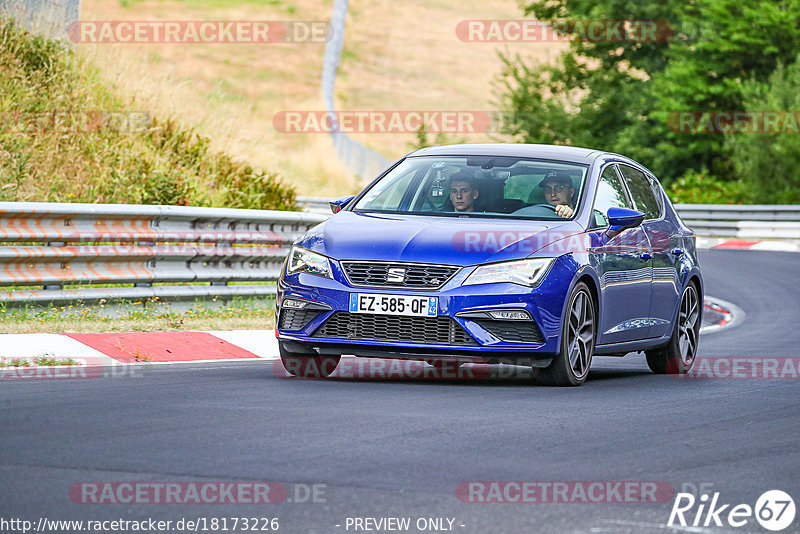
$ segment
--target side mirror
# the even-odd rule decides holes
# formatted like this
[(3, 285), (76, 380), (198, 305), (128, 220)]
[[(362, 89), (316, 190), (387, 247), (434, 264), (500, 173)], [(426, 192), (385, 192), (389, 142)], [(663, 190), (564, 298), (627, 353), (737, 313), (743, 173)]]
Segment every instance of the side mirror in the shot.
[(349, 196), (341, 197), (330, 201), (329, 204), (331, 211), (335, 214), (342, 210), (354, 197), (354, 194)]
[(625, 208), (612, 207), (608, 210), (607, 215), (609, 222), (609, 228), (607, 234), (612, 237), (629, 228), (633, 228), (639, 226), (645, 218), (645, 214), (639, 211)]

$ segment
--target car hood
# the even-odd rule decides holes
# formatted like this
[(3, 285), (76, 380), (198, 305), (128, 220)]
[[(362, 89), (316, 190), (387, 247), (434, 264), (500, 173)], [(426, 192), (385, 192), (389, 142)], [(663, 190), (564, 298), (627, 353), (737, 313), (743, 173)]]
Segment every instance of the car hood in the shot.
[(356, 213), (349, 211), (343, 211), (307, 232), (296, 244), (338, 260), (372, 260), (435, 263), (466, 266), (482, 263), (525, 258), (546, 245), (581, 232), (582, 228), (576, 222), (487, 219), (483, 218)]

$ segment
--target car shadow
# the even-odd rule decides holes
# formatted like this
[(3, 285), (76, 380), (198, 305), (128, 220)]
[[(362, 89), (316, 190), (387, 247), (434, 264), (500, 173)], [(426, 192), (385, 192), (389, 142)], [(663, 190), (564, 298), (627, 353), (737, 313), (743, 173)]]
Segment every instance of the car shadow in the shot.
[[(529, 387), (533, 386), (548, 387), (535, 382), (533, 369), (526, 366), (475, 364), (470, 363), (459, 366), (454, 364), (436, 367), (421, 361), (360, 358), (344, 357), (333, 373), (328, 377), (314, 376), (306, 378), (291, 377), (285, 370), (279, 360), (274, 363), (273, 370), (276, 377), (297, 380), (323, 380), (336, 383), (378, 383), (397, 384), (404, 383), (417, 385), (428, 384), (439, 386), (443, 385), (493, 387)], [(598, 383), (618, 379), (632, 378), (645, 375), (653, 375), (649, 369), (633, 368), (591, 368), (586, 383)]]

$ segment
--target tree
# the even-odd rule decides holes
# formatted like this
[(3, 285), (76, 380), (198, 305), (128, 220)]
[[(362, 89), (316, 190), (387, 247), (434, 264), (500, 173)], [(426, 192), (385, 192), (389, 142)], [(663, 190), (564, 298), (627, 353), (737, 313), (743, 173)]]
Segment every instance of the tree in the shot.
[[(657, 21), (661, 30), (668, 24), (671, 34), (658, 33), (659, 40), (603, 42), (574, 39), (555, 65), (528, 66), (520, 56), (502, 55), (503, 69), (501, 103), (512, 116), (508, 132), (518, 134), (524, 141), (580, 145), (624, 153), (641, 161), (667, 181), (690, 170), (706, 168), (724, 180), (733, 177), (731, 160), (725, 152), (723, 136), (716, 134), (690, 134), (670, 128), (670, 115), (680, 111), (743, 110), (742, 83), (752, 77), (765, 80), (780, 62), (791, 63), (800, 45), (800, 0), (697, 0), (689, 3), (682, 0), (536, 0), (525, 7), (525, 13), (545, 22), (602, 20)], [(564, 33), (574, 38), (580, 25), (567, 23)]]
[[(767, 84), (754, 79), (744, 84), (742, 91), (745, 108), (756, 121), (752, 126), (761, 131), (754, 133), (738, 133), (733, 130), (725, 136), (724, 147), (731, 158), (735, 173), (752, 192), (753, 199), (760, 203), (800, 203), (800, 197), (800, 101), (800, 56), (796, 62), (785, 68), (781, 65), (772, 73)], [(776, 119), (768, 129), (775, 132), (765, 131), (765, 116), (768, 112)]]

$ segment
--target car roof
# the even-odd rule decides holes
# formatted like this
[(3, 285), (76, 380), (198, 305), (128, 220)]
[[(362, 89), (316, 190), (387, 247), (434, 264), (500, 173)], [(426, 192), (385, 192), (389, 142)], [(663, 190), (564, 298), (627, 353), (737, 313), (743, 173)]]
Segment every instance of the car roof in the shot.
[(543, 159), (551, 159), (574, 163), (589, 164), (599, 156), (609, 153), (592, 149), (557, 145), (510, 143), (476, 143), (428, 147), (412, 152), (406, 157), (429, 156), (506, 156)]

